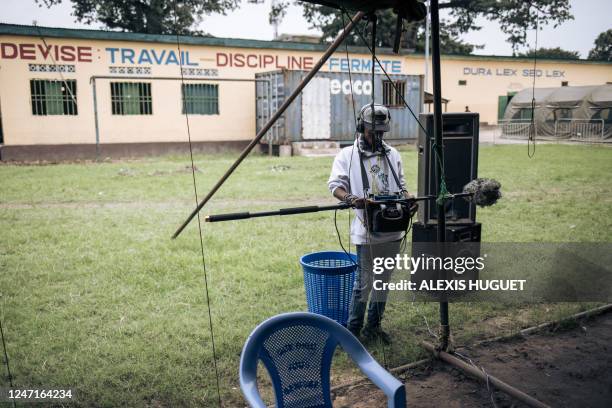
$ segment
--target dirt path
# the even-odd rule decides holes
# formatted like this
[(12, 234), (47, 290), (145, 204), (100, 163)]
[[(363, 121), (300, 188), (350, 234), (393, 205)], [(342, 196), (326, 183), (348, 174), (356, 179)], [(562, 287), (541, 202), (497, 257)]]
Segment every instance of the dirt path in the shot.
[[(540, 333), (527, 338), (457, 350), (491, 374), (553, 407), (612, 407), (612, 312), (601, 316), (578, 323), (575, 327)], [(439, 362), (433, 362), (427, 366), (404, 373), (400, 379), (406, 383), (409, 407), (521, 407), (526, 406), (500, 392), (488, 392), (486, 385), (471, 379), (459, 371)], [(336, 398), (334, 407), (387, 407), (383, 394), (370, 383), (344, 390)]]

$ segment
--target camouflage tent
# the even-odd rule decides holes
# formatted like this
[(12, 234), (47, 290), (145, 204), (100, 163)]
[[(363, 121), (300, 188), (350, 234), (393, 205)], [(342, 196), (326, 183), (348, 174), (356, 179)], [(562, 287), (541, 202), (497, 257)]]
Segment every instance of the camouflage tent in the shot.
[(513, 97), (505, 111), (504, 122), (514, 126), (507, 126), (504, 130), (505, 135), (526, 135), (525, 128), (531, 126), (532, 110), (532, 100), (535, 99), (535, 109), (533, 117), (537, 135), (560, 139), (603, 139), (612, 138), (612, 119), (611, 115), (612, 101), (612, 85), (602, 85), (600, 86), (587, 86), (548, 88), (524, 89)]

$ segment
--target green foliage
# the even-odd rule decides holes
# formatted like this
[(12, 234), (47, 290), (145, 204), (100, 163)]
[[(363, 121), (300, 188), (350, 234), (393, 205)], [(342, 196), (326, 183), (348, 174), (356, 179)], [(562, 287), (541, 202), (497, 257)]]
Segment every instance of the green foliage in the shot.
[(576, 51), (568, 51), (563, 49), (559, 47), (553, 48), (539, 48), (536, 50), (532, 49), (527, 52), (518, 54), (519, 57), (523, 57), (534, 58), (537, 54), (537, 58), (563, 59), (580, 59), (580, 54)]
[[(15, 384), (19, 387), (75, 387), (78, 406), (142, 406), (216, 406), (216, 391), (200, 249), (195, 221), (174, 241), (169, 237), (195, 204), (188, 156), (95, 163), (44, 165), (0, 165), (0, 297), (0, 311)], [(237, 379), (240, 351), (251, 329), (268, 317), (282, 312), (306, 310), (303, 279), (298, 260), (303, 253), (339, 248), (331, 212), (203, 225), (208, 279), (224, 406), (244, 406)], [(609, 242), (612, 238), (611, 184), (608, 176), (612, 171), (612, 151), (609, 147), (540, 145), (535, 159), (528, 159), (524, 146), (481, 146), (479, 174), (501, 181), (505, 197), (494, 207), (478, 210), (485, 240), (500, 242)], [(246, 159), (202, 213), (250, 211), (334, 202), (326, 185), (333, 158), (272, 158), (256, 156)], [(497, 303), (452, 303), (451, 323), (457, 344), (516, 332), (520, 329), (584, 310), (588, 304), (527, 305), (517, 308)], [(438, 305), (393, 301), (388, 304), (384, 325), (395, 340), (384, 352), (391, 368), (426, 356), (418, 341), (429, 338), (424, 316), (434, 332), (437, 328)], [(195, 156), (198, 192), (205, 193), (232, 162), (236, 155), (208, 156)], [(341, 352), (332, 370), (334, 384), (344, 383), (358, 375)], [(402, 151), (408, 187), (416, 185), (417, 153), (414, 149)], [(338, 225), (346, 245), (348, 220), (346, 211), (338, 213)], [(378, 344), (369, 344), (370, 351), (382, 363), (383, 351)]]
[[(328, 7), (323, 6), (319, 7), (315, 5), (304, 3), (304, 16), (313, 28), (321, 29), (323, 42), (332, 40), (343, 28), (349, 20), (349, 15)], [(404, 25), (405, 32), (402, 36), (401, 49), (410, 51), (423, 52), (425, 48), (425, 22), (415, 22)], [(390, 10), (378, 12), (377, 37), (377, 47), (392, 47), (394, 43), (396, 15)], [(441, 52), (447, 54), (469, 54), (478, 47), (458, 40), (455, 31), (444, 23), (441, 32)], [(364, 46), (364, 42), (361, 36), (371, 43), (371, 33), (365, 22), (361, 22), (349, 37), (345, 40), (347, 44)]]
[[(73, 14), (77, 21), (89, 24), (96, 22), (102, 23), (107, 28), (139, 33), (162, 34), (203, 34), (192, 28), (202, 20), (203, 15), (214, 13), (225, 13), (234, 9), (238, 6), (240, 0), (211, 0), (207, 1), (195, 0), (152, 0), (148, 1), (134, 0), (70, 0), (73, 7)], [(63, 0), (34, 0), (40, 5), (45, 5), (49, 7), (60, 4)]]
[[(532, 1), (516, 0), (452, 0), (441, 4), (441, 51), (445, 53), (470, 53), (477, 45), (467, 44), (459, 39), (461, 34), (480, 29), (476, 22), (477, 17), (482, 17), (488, 20), (498, 22), (501, 30), (507, 35), (507, 39), (515, 51), (527, 42), (527, 31), (536, 27), (551, 24), (555, 27), (564, 22), (573, 18), (570, 12), (569, 0), (536, 0)], [(313, 28), (321, 29), (323, 36), (322, 41), (328, 41), (336, 36), (343, 26), (339, 11), (328, 7), (303, 3), (304, 16)], [(389, 47), (393, 45), (395, 21), (391, 11), (378, 12), (381, 21), (379, 25), (380, 45)], [(419, 51), (423, 50), (424, 22), (409, 24), (404, 35), (405, 48)], [(352, 36), (348, 43), (359, 44), (358, 38)], [(442, 13), (445, 9), (449, 11), (446, 16)]]
[(588, 59), (604, 61), (612, 61), (612, 28), (606, 31), (599, 34), (594, 43), (594, 48), (589, 52)]

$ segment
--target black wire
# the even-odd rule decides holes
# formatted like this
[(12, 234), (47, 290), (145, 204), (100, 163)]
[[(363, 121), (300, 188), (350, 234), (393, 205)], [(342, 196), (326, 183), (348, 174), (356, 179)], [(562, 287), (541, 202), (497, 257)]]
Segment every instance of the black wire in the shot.
[[(357, 117), (355, 107), (355, 102), (352, 85), (353, 87), (353, 84), (351, 70), (350, 58), (349, 55), (347, 39), (344, 40), (345, 44), (345, 50), (347, 61), (349, 80), (351, 84), (351, 96), (353, 112), (355, 127), (357, 126)], [(341, 13), (341, 15), (343, 26), (346, 30), (346, 23), (344, 17), (345, 17), (343, 13)], [(345, 10), (344, 7), (342, 10), (346, 11)]]
[[(389, 75), (380, 61), (377, 57), (373, 54), (375, 60), (379, 67), (391, 84), (397, 95), (400, 95), (403, 103), (408, 110), (419, 126), (423, 131), (429, 140), (431, 139), (431, 135), (423, 125), (405, 99), (404, 94), (400, 92), (395, 83)], [(444, 168), (444, 162), (443, 158), (444, 157), (440, 158), (434, 143), (434, 148), (433, 150), (440, 164), (440, 169), (441, 178), (444, 182), (444, 186), (446, 184), (445, 182), (446, 178)], [(372, 54), (373, 51), (363, 33), (356, 26), (355, 30), (362, 40), (365, 45), (369, 50)]]
[(407, 239), (408, 235), (412, 228), (413, 221), (413, 217), (409, 217), (409, 221), (403, 236), (401, 239), (400, 248), (400, 252), (403, 253), (405, 252), (407, 244)]
[[(374, 62), (376, 58), (375, 51), (377, 29), (377, 17), (375, 13), (371, 13), (372, 30), (371, 35), (372, 46), (371, 50), (372, 58), (372, 73), (371, 71), (372, 89), (371, 116), (372, 128), (372, 133), (374, 133), (375, 123), (374, 119), (375, 115), (374, 105), (375, 101), (374, 82), (375, 84), (375, 67)], [(364, 218), (366, 221), (366, 227), (370, 257), (373, 263), (373, 252), (371, 238), (369, 234), (368, 215), (367, 217), (368, 206), (366, 193), (364, 191), (364, 214)], [(383, 361), (383, 367), (388, 368), (388, 365), (386, 356), (385, 343), (380, 335), (379, 337), (378, 335), (379, 345), (382, 351)], [(382, 317), (380, 311), (380, 302), (375, 301), (377, 314), (377, 318), (379, 319), (379, 327), (381, 324)], [(372, 302), (372, 296), (376, 298), (375, 294), (370, 297), (369, 301)], [(382, 331), (382, 326), (378, 328)], [(373, 286), (370, 290), (374, 290)], [(362, 160), (361, 155), (360, 156), (360, 160)], [(372, 135), (374, 139), (376, 137)]]
[[(349, 193), (351, 189), (350, 179), (355, 145), (357, 142), (357, 119), (354, 96), (352, 89), (352, 77), (350, 65), (350, 60), (348, 50), (348, 45), (345, 39), (345, 49), (346, 53), (349, 79), (351, 86), (351, 96), (355, 128), (354, 139), (349, 160), (348, 181)], [(337, 209), (334, 212), (334, 224), (339, 244), (344, 252), (357, 268), (361, 267), (357, 264), (346, 250), (343, 245), (340, 233), (337, 224)], [(384, 342), (379, 337), (379, 343), (382, 347), (383, 362), (384, 368), (388, 367), (387, 362)], [(366, 231), (368, 229), (366, 211), (364, 208), (364, 218), (366, 218)], [(377, 313), (380, 317), (380, 311), (378, 302), (376, 302)], [(346, 27), (344, 18), (344, 14), (341, 14), (343, 26)], [(372, 249), (370, 243), (369, 247), (370, 251), (370, 257), (372, 257)], [(350, 220), (350, 212), (349, 215), (349, 232), (351, 227)], [(367, 198), (366, 192), (364, 192), (362, 197)], [(350, 249), (350, 237), (349, 239), (349, 251)], [(359, 274), (364, 273), (360, 269)], [(358, 160), (362, 160), (360, 155)], [(374, 85), (374, 81), (372, 81), (372, 85)], [(374, 95), (373, 97), (373, 103), (374, 101)]]
[[(1, 318), (0, 321), (0, 335), (2, 342), (4, 356), (4, 360), (6, 367), (7, 371), (7, 375), (9, 383), (11, 389), (13, 389), (13, 384), (8, 355), (6, 345), (3, 329), (2, 322)], [(12, 403), (13, 407), (16, 407), (16, 401), (12, 398)]]
[[(351, 153), (349, 161), (348, 180), (349, 194), (351, 189), (350, 186), (350, 181), (353, 155), (355, 146), (355, 142), (357, 139), (357, 116), (355, 108), (355, 101), (353, 91), (353, 84), (350, 64), (350, 60), (349, 56), (347, 38), (344, 39), (347, 62), (349, 79), (351, 86), (350, 90), (354, 120), (355, 130), (353, 137), (353, 144), (351, 149)], [(350, 239), (351, 219), (351, 211), (348, 214), (348, 220), (349, 242), (348, 241), (349, 253), (351, 243)], [(344, 18), (344, 14), (341, 13), (342, 21), (344, 29), (346, 31), (346, 23)], [(336, 229), (339, 241), (341, 241), (340, 234), (337, 228)]]
[(537, 60), (538, 38), (539, 24), (538, 20), (539, 14), (536, 8), (535, 46), (534, 53), (534, 62), (533, 75), (532, 90), (531, 113), (531, 124), (528, 139), (527, 147), (528, 157), (531, 158), (535, 156), (536, 142), (535, 113), (536, 103), (535, 94), (536, 74)]
[[(197, 214), (200, 245), (206, 295), (207, 306), (213, 357), (213, 362), (216, 380), (216, 384), (218, 400), (218, 406), (222, 408), (219, 373), (217, 363), (217, 356), (215, 344), (212, 316), (209, 293), (207, 272), (205, 258), (202, 229), (199, 211)], [(186, 122), (188, 137), (190, 157), (192, 170), (192, 175), (196, 207), (199, 202), (198, 196), (192, 145), (191, 139), (189, 118), (186, 105), (186, 101), (184, 93), (185, 85), (182, 63), (180, 56), (181, 54), (181, 47), (178, 29), (177, 4), (177, 0), (175, 0), (173, 5), (174, 7), (174, 17), (176, 37), (177, 48), (179, 56), (179, 63), (181, 82), (183, 93), (183, 108)]]
[[(395, 83), (389, 75), (380, 61), (374, 53), (374, 58), (377, 64), (386, 77), (391, 83), (392, 86), (396, 92), (396, 94), (400, 95), (404, 104), (419, 126), (425, 133), (430, 138), (430, 134), (418, 118), (412, 109), (408, 104), (404, 97), (403, 93), (400, 93)], [(373, 50), (362, 32), (355, 26), (355, 31), (359, 36), (362, 40), (364, 44), (373, 55)]]
[[(353, 263), (353, 265), (358, 267), (358, 263), (354, 261), (350, 254), (345, 248), (342, 242), (342, 241), (337, 222), (337, 213), (338, 209), (334, 210), (334, 224), (339, 244), (343, 251), (347, 256), (349, 260)], [(349, 249), (350, 251), (350, 247), (349, 245)]]

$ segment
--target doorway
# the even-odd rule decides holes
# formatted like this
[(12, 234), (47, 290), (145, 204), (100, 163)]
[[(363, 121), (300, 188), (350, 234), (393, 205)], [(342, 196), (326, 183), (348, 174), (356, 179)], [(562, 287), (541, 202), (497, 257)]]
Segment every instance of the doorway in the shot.
[(512, 99), (517, 93), (518, 92), (508, 92), (506, 95), (502, 95), (498, 97), (498, 120), (502, 120), (504, 117), (505, 111), (508, 105)]

